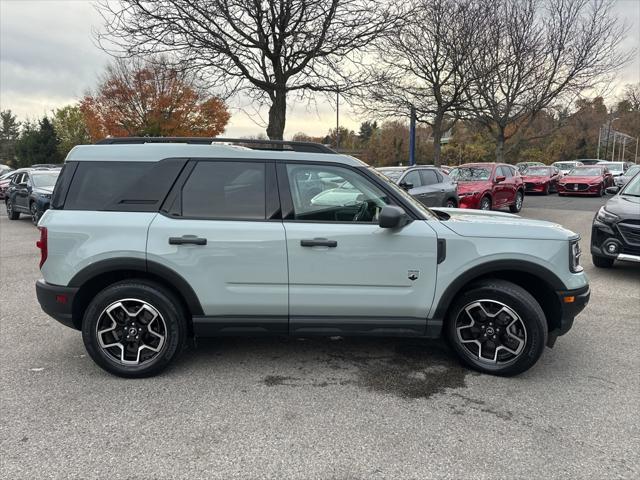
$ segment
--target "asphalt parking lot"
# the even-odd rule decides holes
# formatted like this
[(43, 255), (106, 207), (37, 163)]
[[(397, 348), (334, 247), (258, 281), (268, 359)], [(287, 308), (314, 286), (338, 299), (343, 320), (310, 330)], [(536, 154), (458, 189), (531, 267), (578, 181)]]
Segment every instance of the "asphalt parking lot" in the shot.
[(141, 380), (123, 380), (103, 372), (86, 356), (79, 333), (66, 328), (42, 313), (35, 297), (34, 282), (39, 276), (36, 248), (37, 231), (26, 217), (13, 223), (0, 214), (0, 415), (0, 478), (206, 478), (391, 479), (466, 478), (638, 478), (640, 474), (640, 352), (640, 267), (621, 263), (611, 270), (596, 270), (589, 261), (588, 242), (592, 215), (606, 199), (553, 197), (527, 197), (522, 216), (555, 221), (583, 235), (583, 264), (591, 280), (592, 300), (568, 335), (559, 339), (554, 349), (547, 349), (537, 366), (519, 377), (507, 379), (475, 374), (461, 367), (441, 342), (399, 339), (225, 339), (200, 342), (162, 376)]

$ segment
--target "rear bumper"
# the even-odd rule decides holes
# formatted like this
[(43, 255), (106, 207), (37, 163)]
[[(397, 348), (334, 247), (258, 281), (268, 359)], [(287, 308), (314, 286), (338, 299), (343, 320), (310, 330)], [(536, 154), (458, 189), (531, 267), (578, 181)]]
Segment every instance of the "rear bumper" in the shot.
[(561, 315), (559, 321), (559, 326), (555, 329), (549, 332), (547, 345), (551, 347), (555, 342), (558, 336), (566, 334), (572, 327), (576, 316), (585, 308), (589, 301), (590, 297), (590, 290), (588, 284), (578, 289), (558, 291), (556, 293), (559, 299), (561, 307)]
[(78, 327), (74, 324), (72, 312), (73, 308), (73, 301), (78, 290), (77, 288), (64, 287), (50, 284), (41, 279), (36, 282), (36, 294), (41, 307), (44, 312), (59, 322), (68, 327), (78, 329)]

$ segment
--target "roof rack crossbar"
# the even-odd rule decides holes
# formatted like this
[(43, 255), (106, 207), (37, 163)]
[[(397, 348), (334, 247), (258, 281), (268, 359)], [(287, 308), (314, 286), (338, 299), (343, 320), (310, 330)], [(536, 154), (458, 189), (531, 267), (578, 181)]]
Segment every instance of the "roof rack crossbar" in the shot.
[(318, 153), (326, 153), (333, 154), (338, 153), (326, 146), (318, 143), (293, 141), (250, 139), (227, 138), (211, 137), (111, 137), (96, 142), (97, 145), (114, 145), (156, 143), (179, 143), (208, 145), (214, 143), (227, 143), (241, 145), (258, 150), (289, 150), (297, 152)]

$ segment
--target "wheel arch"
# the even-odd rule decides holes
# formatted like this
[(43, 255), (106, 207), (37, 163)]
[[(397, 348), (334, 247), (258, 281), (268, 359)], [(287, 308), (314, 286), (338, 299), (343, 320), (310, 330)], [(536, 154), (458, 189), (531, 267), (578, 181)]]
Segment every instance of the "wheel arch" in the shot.
[(548, 269), (535, 263), (519, 260), (497, 260), (476, 266), (460, 275), (451, 283), (440, 297), (433, 317), (446, 322), (449, 314), (449, 310), (458, 294), (483, 279), (496, 278), (509, 281), (527, 290), (539, 303), (546, 317), (549, 331), (559, 328), (562, 311), (560, 300), (556, 292), (568, 289), (557, 275)]
[(193, 289), (181, 275), (164, 265), (138, 258), (116, 258), (100, 261), (92, 264), (77, 273), (69, 282), (68, 287), (79, 288), (73, 300), (72, 318), (74, 326), (80, 330), (85, 310), (94, 296), (101, 290), (116, 282), (127, 279), (140, 278), (150, 280), (163, 286), (176, 295), (187, 315), (187, 321), (191, 329), (191, 318), (195, 315), (204, 315), (199, 299)]

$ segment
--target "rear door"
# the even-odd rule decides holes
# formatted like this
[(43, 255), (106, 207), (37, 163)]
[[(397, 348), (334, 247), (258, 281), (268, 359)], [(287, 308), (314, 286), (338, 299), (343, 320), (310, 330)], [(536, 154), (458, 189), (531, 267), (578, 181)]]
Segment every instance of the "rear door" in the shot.
[[(415, 220), (401, 229), (383, 229), (377, 225), (377, 217), (383, 205), (395, 203), (393, 197), (360, 171), (341, 165), (291, 163), (277, 165), (286, 234), (289, 270), (290, 329), (293, 334), (398, 334), (422, 335), (425, 331), (427, 315), (434, 295), (437, 263), (437, 237), (427, 221)], [(338, 188), (326, 182), (319, 184), (313, 179), (324, 178), (340, 179)]]
[(149, 229), (147, 252), (148, 261), (158, 262), (180, 274), (194, 290), (203, 308), (204, 317), (194, 318), (194, 329), (198, 335), (288, 333), (288, 287), (285, 231), (280, 216), (274, 163), (246, 160), (201, 160), (189, 164), (167, 198), (162, 213), (156, 216)]

